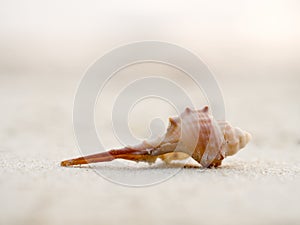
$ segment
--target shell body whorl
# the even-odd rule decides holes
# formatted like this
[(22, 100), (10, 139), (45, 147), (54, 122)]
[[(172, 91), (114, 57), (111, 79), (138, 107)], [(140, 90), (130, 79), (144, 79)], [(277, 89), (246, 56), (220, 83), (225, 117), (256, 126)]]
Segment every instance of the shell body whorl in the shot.
[[(163, 153), (178, 152), (184, 153), (188, 156), (190, 156), (204, 167), (219, 166), (224, 158), (234, 154), (244, 147), (252, 139), (250, 134), (238, 128), (230, 126), (232, 125), (226, 121), (216, 121), (209, 112), (208, 106), (207, 106), (200, 110), (194, 110), (187, 108), (179, 117), (169, 118), (169, 126), (165, 135), (153, 141), (144, 141), (141, 145), (135, 146), (138, 149), (155, 148), (156, 153), (153, 154), (162, 155)], [(162, 156), (161, 159), (168, 161), (166, 157)], [(175, 156), (174, 159), (178, 159)]]

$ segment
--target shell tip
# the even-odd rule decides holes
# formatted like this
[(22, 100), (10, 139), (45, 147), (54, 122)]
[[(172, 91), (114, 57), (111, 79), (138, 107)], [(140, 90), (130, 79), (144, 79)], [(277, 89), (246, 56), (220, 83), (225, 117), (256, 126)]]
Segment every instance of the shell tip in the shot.
[(174, 118), (169, 118), (169, 122), (173, 125), (176, 126), (174, 125), (178, 125), (177, 124)]
[(206, 112), (205, 113), (209, 111), (209, 107), (207, 105), (203, 107), (205, 108), (202, 109), (202, 112)]
[(248, 144), (252, 139), (252, 135), (250, 133), (246, 132), (245, 131), (246, 140)]

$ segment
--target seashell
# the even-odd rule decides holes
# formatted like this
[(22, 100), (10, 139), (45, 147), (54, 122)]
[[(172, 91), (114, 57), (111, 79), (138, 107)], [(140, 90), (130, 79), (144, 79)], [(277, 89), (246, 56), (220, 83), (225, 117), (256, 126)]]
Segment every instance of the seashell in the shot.
[(231, 126), (227, 121), (216, 121), (210, 113), (207, 105), (202, 110), (195, 110), (188, 108), (178, 117), (169, 118), (169, 125), (166, 134), (153, 140), (146, 140), (135, 146), (128, 146), (124, 148), (109, 151), (73, 159), (62, 161), (60, 166), (69, 166), (92, 163), (110, 161), (117, 159), (121, 159), (130, 160), (138, 162), (142, 161), (150, 163), (154, 163), (159, 158), (167, 163), (177, 160), (184, 159), (191, 157), (204, 167), (217, 167), (221, 165), (223, 159), (236, 153), (241, 149), (245, 147), (247, 143), (251, 140), (251, 136), (248, 132), (244, 131), (239, 128)]

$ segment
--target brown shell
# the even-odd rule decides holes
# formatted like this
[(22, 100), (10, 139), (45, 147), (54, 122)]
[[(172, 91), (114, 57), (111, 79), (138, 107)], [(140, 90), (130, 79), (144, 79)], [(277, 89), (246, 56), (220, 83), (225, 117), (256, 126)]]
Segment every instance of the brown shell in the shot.
[(190, 156), (204, 167), (219, 166), (224, 158), (234, 154), (242, 148), (252, 139), (250, 134), (236, 127), (232, 127), (227, 121), (216, 121), (210, 113), (207, 105), (201, 110), (194, 110), (187, 108), (179, 117), (171, 118), (169, 120), (169, 126), (165, 135), (154, 140), (150, 140), (144, 141), (140, 144), (135, 146), (128, 146), (124, 148), (118, 149), (77, 158), (63, 161), (61, 163), (62, 166), (71, 166), (75, 165), (99, 162), (111, 161), (115, 159), (123, 159), (137, 161), (144, 161), (150, 163), (154, 163), (158, 157), (168, 163), (173, 160), (186, 158)]
[[(168, 154), (169, 157), (164, 157), (163, 154), (171, 152), (180, 152), (184, 153), (188, 156), (190, 156), (204, 167), (219, 166), (224, 158), (229, 155), (232, 155), (242, 148), (249, 142), (251, 137), (250, 134), (237, 128), (232, 127), (227, 121), (216, 121), (209, 112), (208, 106), (206, 106), (200, 110), (194, 110), (187, 108), (179, 117), (171, 118), (169, 120), (169, 126), (165, 135), (153, 141), (144, 141), (141, 145), (130, 147), (136, 149), (150, 149), (155, 148), (155, 155), (162, 155), (160, 158), (166, 161), (171, 161), (172, 157)], [(184, 157), (180, 154), (180, 159)]]

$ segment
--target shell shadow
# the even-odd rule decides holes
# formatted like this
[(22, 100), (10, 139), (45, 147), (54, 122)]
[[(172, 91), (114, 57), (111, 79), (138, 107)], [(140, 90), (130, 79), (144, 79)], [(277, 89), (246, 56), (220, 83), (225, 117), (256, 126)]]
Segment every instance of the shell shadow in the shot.
[(93, 170), (102, 170), (100, 169), (109, 170), (121, 170), (125, 171), (132, 170), (130, 171), (150, 170), (169, 170), (176, 169), (193, 170), (199, 169), (202, 170), (206, 170), (206, 168), (201, 167), (201, 165), (194, 164), (188, 163), (173, 162), (168, 164), (164, 163), (159, 163), (151, 165), (143, 166), (132, 166), (116, 165), (98, 164), (89, 164), (85, 165), (73, 166), (73, 168), (81, 168)]

